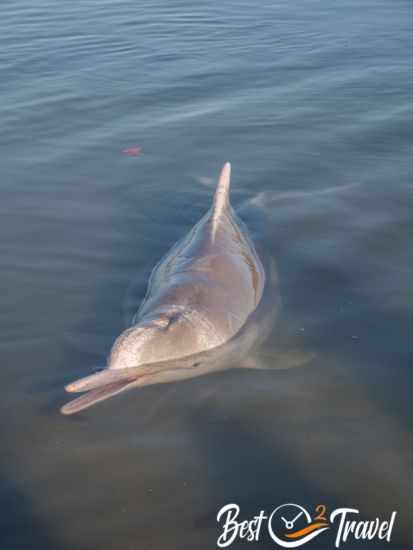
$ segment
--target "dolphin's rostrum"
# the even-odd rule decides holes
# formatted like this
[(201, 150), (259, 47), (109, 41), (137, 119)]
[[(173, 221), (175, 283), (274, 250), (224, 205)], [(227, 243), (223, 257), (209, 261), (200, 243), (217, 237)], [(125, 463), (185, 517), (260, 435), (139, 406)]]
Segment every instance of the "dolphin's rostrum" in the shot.
[[(275, 313), (278, 302), (278, 288), (275, 271), (270, 265), (266, 272), (246, 229), (236, 216), (230, 204), (229, 197), (231, 166), (226, 162), (221, 172), (211, 208), (182, 240), (177, 243), (155, 268), (150, 278), (146, 295), (131, 326), (118, 337), (112, 348), (106, 369), (70, 384), (65, 388), (69, 392), (87, 392), (61, 408), (63, 414), (73, 414), (102, 400), (131, 388), (192, 377), (229, 367), (254, 366), (247, 356), (252, 348), (265, 334), (262, 322), (268, 327)], [(264, 307), (263, 293), (272, 293), (273, 300)]]

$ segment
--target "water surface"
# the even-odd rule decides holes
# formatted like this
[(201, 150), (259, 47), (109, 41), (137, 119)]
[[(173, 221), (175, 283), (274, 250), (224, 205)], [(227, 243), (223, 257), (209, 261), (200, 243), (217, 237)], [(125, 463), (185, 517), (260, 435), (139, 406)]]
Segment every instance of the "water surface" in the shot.
[[(363, 543), (363, 548), (409, 548), (410, 536), (413, 452), (411, 403), (412, 367), (413, 98), (412, 31), (413, 6), (404, 0), (332, 1), (322, 0), (189, 2), (185, 0), (59, 2), (3, 1), (0, 11), (1, 172), (0, 231), (1, 301), (0, 318), (2, 451), (0, 460), (1, 528), (4, 549), (214, 549), (219, 532), (215, 516), (222, 505), (237, 502), (245, 519), (289, 501), (313, 509), (318, 503), (359, 508), (366, 519), (399, 511), (392, 544)], [(316, 351), (317, 359), (306, 368), (271, 372), (234, 371), (174, 384), (145, 388), (108, 401), (72, 419), (60, 416), (59, 407), (67, 400), (62, 386), (102, 364), (116, 335), (126, 326), (142, 298), (152, 266), (208, 209), (215, 179), (224, 160), (233, 163), (232, 203), (257, 240), (278, 262), (284, 311), (268, 345), (270, 355), (283, 345)], [(333, 533), (324, 533), (306, 548), (333, 548)], [(265, 530), (256, 548), (274, 548)], [(121, 150), (141, 146), (142, 155), (128, 158)]]

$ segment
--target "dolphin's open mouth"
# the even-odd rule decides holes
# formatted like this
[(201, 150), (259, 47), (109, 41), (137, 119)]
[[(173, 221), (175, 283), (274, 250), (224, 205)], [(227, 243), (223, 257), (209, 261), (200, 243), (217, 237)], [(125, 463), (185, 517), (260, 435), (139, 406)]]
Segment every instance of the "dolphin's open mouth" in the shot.
[(134, 386), (135, 379), (131, 381), (121, 381), (109, 383), (86, 392), (86, 393), (68, 403), (61, 408), (61, 412), (66, 415), (74, 414), (95, 404), (108, 398), (118, 394)]
[(76, 413), (106, 399), (138, 385), (140, 380), (152, 373), (157, 371), (157, 369), (145, 367), (135, 367), (126, 369), (106, 369), (75, 381), (65, 387), (66, 391), (70, 393), (77, 393), (86, 392), (82, 396), (69, 402), (61, 408), (61, 412), (67, 415)]
[(163, 362), (122, 369), (112, 369), (108, 368), (68, 384), (65, 388), (68, 393), (85, 393), (81, 396), (69, 402), (61, 408), (61, 412), (66, 415), (73, 414), (89, 407), (99, 402), (132, 388), (145, 385), (152, 376), (157, 374), (181, 369), (187, 366), (186, 361), (179, 361)]

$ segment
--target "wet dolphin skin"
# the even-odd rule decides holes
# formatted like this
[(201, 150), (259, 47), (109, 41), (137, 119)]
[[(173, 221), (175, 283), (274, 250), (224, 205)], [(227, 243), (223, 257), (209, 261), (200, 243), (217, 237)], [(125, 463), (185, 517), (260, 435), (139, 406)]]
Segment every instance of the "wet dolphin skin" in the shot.
[[(131, 326), (115, 340), (105, 370), (69, 384), (65, 389), (69, 392), (84, 392), (82, 396), (63, 406), (61, 410), (63, 414), (75, 413), (109, 397), (134, 387), (197, 376), (218, 368), (225, 368), (225, 360), (228, 364), (228, 349), (233, 354), (234, 346), (226, 346), (240, 333), (259, 305), (263, 295), (266, 278), (264, 268), (246, 229), (236, 216), (230, 204), (229, 196), (231, 167), (227, 162), (221, 171), (211, 208), (182, 240), (176, 244), (154, 269), (150, 278), (146, 295)], [(243, 343), (250, 340), (243, 336)]]

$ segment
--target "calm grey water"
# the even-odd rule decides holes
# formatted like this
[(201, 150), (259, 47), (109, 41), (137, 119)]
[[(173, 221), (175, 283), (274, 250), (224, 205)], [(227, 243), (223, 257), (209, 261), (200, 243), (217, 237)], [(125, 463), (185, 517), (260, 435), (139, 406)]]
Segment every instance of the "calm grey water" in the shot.
[[(284, 0), (191, 2), (187, 0), (53, 2), (49, 0), (3, 0), (0, 9), (0, 152), (1, 381), (0, 529), (1, 549), (212, 549), (221, 530), (215, 521), (218, 510), (230, 501), (240, 505), (242, 520), (286, 502), (298, 503), (311, 510), (321, 502), (330, 510), (344, 506), (358, 508), (363, 519), (388, 518), (392, 510), (398, 511), (391, 543), (350, 541), (341, 548), (410, 548), (413, 448), (412, 417), (413, 197), (413, 5), (407, 0), (343, 0)], [(209, 206), (216, 175), (225, 160), (233, 162), (232, 202), (257, 241), (277, 259), (284, 310), (268, 345), (274, 358), (280, 345), (316, 352), (318, 358), (305, 368), (281, 371), (233, 371), (179, 383), (145, 388), (108, 401), (75, 417), (62, 417), (58, 409), (67, 399), (62, 386), (103, 363), (115, 336), (127, 325), (145, 291), (147, 278), (156, 261), (193, 225)], [(332, 529), (307, 544), (305, 548), (334, 548)], [(252, 548), (275, 548), (266, 530)], [(141, 156), (125, 156), (123, 148), (142, 147)], [(237, 540), (230, 548), (245, 548), (249, 544)]]

